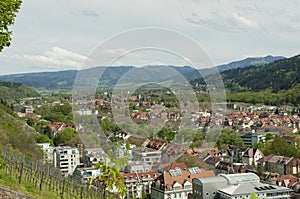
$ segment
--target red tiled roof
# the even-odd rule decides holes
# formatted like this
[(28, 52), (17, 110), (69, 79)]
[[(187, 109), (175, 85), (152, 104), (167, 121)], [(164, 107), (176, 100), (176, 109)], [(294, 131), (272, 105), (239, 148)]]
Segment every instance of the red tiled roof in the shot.
[(213, 170), (211, 170), (199, 169), (202, 171), (198, 174), (192, 174), (187, 170), (189, 169), (184, 169), (186, 170), (181, 170), (181, 175), (179, 176), (170, 176), (172, 175), (168, 172), (164, 172), (164, 174), (160, 176), (157, 180), (157, 181), (165, 186), (161, 187), (166, 191), (168, 186), (170, 191), (171, 190), (173, 189), (173, 186), (176, 182), (182, 185), (187, 181), (188, 181), (191, 183), (192, 183), (192, 179), (197, 178), (202, 178), (215, 176)]
[(185, 164), (186, 163), (181, 163), (171, 162), (173, 163), (161, 165), (163, 170), (166, 171), (168, 171), (176, 168), (177, 167), (182, 169), (186, 169), (187, 168)]
[(121, 174), (123, 177), (123, 182), (127, 181), (131, 181), (148, 180), (154, 180), (161, 175), (157, 170), (151, 170), (153, 171), (143, 172), (139, 172), (125, 173)]

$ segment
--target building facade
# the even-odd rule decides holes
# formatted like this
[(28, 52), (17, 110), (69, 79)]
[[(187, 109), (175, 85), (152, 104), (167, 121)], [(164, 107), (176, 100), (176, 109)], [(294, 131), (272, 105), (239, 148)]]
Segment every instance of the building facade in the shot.
[(54, 151), (53, 152), (53, 165), (61, 170), (63, 176), (65, 176), (72, 175), (75, 169), (80, 163), (80, 156), (79, 152), (77, 148), (67, 147), (55, 147)]
[(51, 148), (50, 143), (39, 143), (36, 145), (40, 146), (44, 153), (43, 160), (44, 158), (45, 163), (47, 163), (53, 165), (53, 155), (54, 147), (52, 147)]
[(160, 164), (161, 160), (161, 151), (157, 150), (155, 150), (147, 148), (137, 148), (133, 150), (132, 151), (132, 161), (135, 161), (144, 162), (145, 164), (149, 164), (151, 166), (151, 170), (153, 170), (157, 169), (159, 164)]
[(167, 171), (163, 171), (163, 172), (155, 181), (152, 185), (151, 192), (151, 199), (187, 199), (190, 197), (188, 196), (192, 194), (192, 179), (195, 178), (203, 178), (212, 176), (216, 176), (212, 170), (199, 169), (198, 167), (189, 168), (183, 167), (185, 168), (176, 167)]
[(266, 136), (258, 133), (253, 132), (249, 132), (245, 134), (241, 136), (241, 137), (243, 141), (245, 146), (252, 146), (257, 143), (265, 143), (266, 139)]
[(287, 198), (291, 198), (292, 190), (288, 188), (284, 187), (280, 187), (275, 185), (271, 185), (266, 183), (262, 183), (257, 175), (253, 173), (244, 173), (242, 174), (222, 174), (214, 177), (202, 178), (196, 178), (192, 180), (193, 188), (193, 199), (233, 199), (244, 198), (246, 199), (251, 197), (251, 194), (255, 193), (259, 198), (269, 199), (274, 198), (279, 198), (283, 199)]
[(84, 167), (94, 167), (99, 161), (103, 161), (106, 165), (107, 164), (110, 162), (110, 159), (107, 153), (101, 148), (88, 148), (90, 149), (85, 149), (83, 152), (83, 163)]
[(126, 186), (127, 192), (126, 197), (127, 199), (136, 198), (145, 198), (146, 195), (150, 195), (151, 193), (151, 188), (152, 184), (156, 178), (160, 175), (157, 170), (153, 170), (153, 171), (144, 172), (140, 172), (126, 173), (122, 174), (124, 178), (124, 182)]

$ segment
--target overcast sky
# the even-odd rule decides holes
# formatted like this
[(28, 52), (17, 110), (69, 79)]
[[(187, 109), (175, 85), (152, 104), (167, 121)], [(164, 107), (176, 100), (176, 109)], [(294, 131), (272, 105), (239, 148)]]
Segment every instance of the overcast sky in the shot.
[[(215, 65), (217, 65), (254, 56), (279, 55), (290, 57), (299, 53), (300, 39), (300, 1), (231, 1), (211, 0), (207, 1), (189, 0), (106, 0), (24, 0), (20, 11), (16, 19), (15, 25), (11, 27), (13, 34), (12, 45), (0, 54), (0, 74), (4, 74), (43, 71), (53, 71), (71, 69), (80, 69), (81, 64), (85, 61), (97, 46), (112, 36), (131, 29), (147, 27), (159, 27), (177, 31), (194, 40), (202, 46)], [(159, 64), (186, 65), (184, 61), (174, 58), (165, 52), (145, 53), (141, 52), (139, 56), (128, 56), (117, 61), (115, 65), (136, 65)], [(122, 48), (122, 41), (117, 49), (106, 49), (106, 54), (99, 55), (106, 59), (127, 51), (125, 44)], [(134, 39), (129, 41), (135, 43)], [(99, 61), (99, 65), (104, 64)]]

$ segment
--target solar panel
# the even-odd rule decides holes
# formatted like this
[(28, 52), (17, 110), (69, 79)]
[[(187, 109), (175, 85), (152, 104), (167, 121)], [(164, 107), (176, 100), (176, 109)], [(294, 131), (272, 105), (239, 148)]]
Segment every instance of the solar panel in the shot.
[(256, 190), (260, 191), (262, 190), (258, 187), (255, 187)]
[(277, 189), (275, 187), (271, 186), (269, 186), (271, 190), (272, 189)]
[(176, 169), (174, 170), (169, 170), (170, 175), (173, 177), (177, 176), (181, 176), (182, 175), (181, 170)]
[(194, 168), (190, 168), (188, 169), (191, 174), (197, 174), (201, 173), (200, 169), (197, 167), (192, 167)]

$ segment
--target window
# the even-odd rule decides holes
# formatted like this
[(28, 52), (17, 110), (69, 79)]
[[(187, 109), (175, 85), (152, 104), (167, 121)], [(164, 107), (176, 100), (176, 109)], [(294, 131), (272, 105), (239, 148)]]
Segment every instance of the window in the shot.
[(189, 189), (193, 187), (190, 185), (185, 185), (184, 188), (187, 189)]

